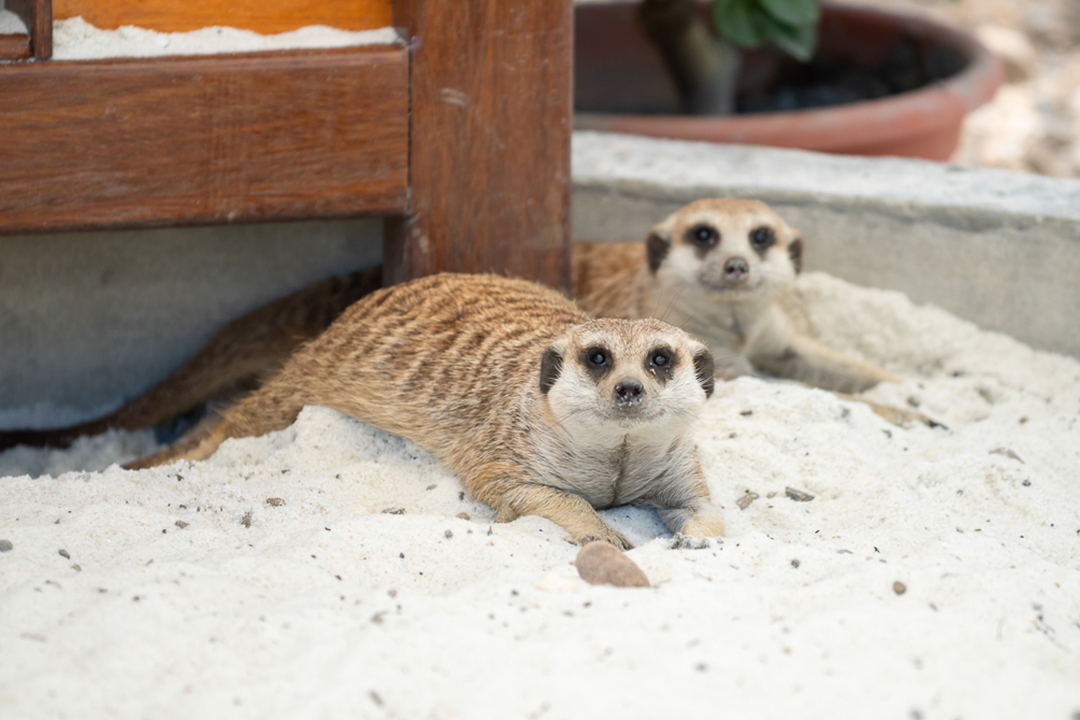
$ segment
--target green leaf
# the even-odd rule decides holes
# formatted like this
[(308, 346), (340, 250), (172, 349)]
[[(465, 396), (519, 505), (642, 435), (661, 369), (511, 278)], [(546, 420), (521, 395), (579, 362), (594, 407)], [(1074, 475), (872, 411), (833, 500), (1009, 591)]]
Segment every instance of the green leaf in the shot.
[(769, 27), (770, 33), (769, 39), (779, 48), (801, 62), (807, 62), (813, 57), (817, 43), (817, 22), (794, 26), (778, 23), (774, 23)]
[(714, 26), (723, 38), (738, 46), (747, 47), (755, 47), (761, 45), (769, 36), (768, 19), (757, 6), (754, 0), (714, 0), (711, 11)]
[(816, 24), (820, 16), (820, 0), (757, 0), (757, 4), (773, 19), (787, 26), (800, 26), (812, 23)]

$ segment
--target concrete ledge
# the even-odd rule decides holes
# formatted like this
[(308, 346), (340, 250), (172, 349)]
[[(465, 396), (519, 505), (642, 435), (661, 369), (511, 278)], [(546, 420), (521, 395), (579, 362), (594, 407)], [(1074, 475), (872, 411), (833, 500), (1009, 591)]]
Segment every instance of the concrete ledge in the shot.
[(764, 148), (690, 143), (583, 132), (574, 135), (572, 165), (574, 177), (573, 230), (576, 239), (611, 240), (643, 239), (648, 227), (690, 200), (708, 196), (755, 197), (771, 204), (805, 235), (807, 270), (822, 270), (857, 284), (901, 290), (918, 303), (933, 303), (984, 328), (1002, 331), (1038, 348), (1080, 357), (1080, 197), (1080, 181), (903, 159), (870, 159)]

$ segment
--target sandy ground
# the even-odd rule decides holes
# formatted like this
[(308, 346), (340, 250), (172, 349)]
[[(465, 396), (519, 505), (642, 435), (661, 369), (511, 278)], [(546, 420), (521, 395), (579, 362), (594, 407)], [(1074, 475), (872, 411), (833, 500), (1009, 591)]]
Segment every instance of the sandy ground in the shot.
[(54, 21), (54, 60), (72, 60), (117, 57), (212, 54), (226, 52), (245, 52), (292, 49), (344, 47), (372, 44), (392, 44), (400, 40), (393, 28), (364, 31), (347, 31), (324, 26), (310, 26), (286, 33), (266, 35), (230, 27), (211, 27), (184, 33), (162, 33), (134, 26), (124, 26), (115, 30), (103, 30), (87, 23), (80, 17)]
[[(534, 517), (495, 526), (490, 509), (462, 496), (460, 483), (422, 449), (323, 408), (307, 408), (292, 429), (261, 438), (227, 442), (208, 462), (137, 472), (108, 465), (153, 446), (149, 437), (115, 436), (85, 443), (70, 453), (15, 450), (0, 455), (0, 474), (48, 473), (0, 479), (0, 556), (0, 716), (7, 718), (260, 717), (524, 718), (706, 716), (769, 718), (1080, 718), (1080, 362), (1035, 351), (893, 293), (861, 289), (815, 273), (800, 281), (814, 323), (828, 342), (882, 363), (909, 378), (871, 391), (873, 399), (917, 407), (949, 428), (890, 426), (862, 405), (789, 383), (748, 378), (721, 385), (695, 428), (714, 496), (726, 509), (729, 536), (705, 550), (670, 549), (670, 538), (651, 511), (624, 507), (604, 514), (639, 545), (630, 553), (656, 587), (630, 590), (585, 585), (571, 565), (577, 550), (555, 524)], [(786, 496), (789, 486), (815, 496), (802, 503)], [(737, 503), (748, 491), (758, 495), (744, 510)]]

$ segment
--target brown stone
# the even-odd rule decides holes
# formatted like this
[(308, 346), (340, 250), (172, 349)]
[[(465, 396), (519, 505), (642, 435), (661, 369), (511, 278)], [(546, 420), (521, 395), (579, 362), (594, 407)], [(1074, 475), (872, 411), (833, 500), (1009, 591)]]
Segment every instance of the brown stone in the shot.
[(618, 587), (649, 587), (650, 583), (642, 570), (621, 551), (609, 543), (601, 541), (593, 541), (586, 544), (579, 552), (575, 562), (579, 575), (590, 584), (609, 584)]

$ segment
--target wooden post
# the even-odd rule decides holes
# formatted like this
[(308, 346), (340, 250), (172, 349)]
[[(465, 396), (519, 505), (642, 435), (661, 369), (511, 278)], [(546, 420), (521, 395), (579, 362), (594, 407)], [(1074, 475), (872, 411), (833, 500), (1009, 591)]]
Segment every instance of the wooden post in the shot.
[(29, 53), (36, 59), (47, 59), (52, 57), (52, 24), (53, 18), (51, 4), (52, 0), (6, 0), (6, 9), (18, 14), (28, 28), (29, 46)]
[(572, 17), (571, 0), (511, 2), (504, 0), (394, 0), (394, 22), (411, 41), (410, 214), (386, 220), (384, 274), (389, 284), (440, 271), (493, 272), (538, 280), (567, 291), (569, 287), (569, 239)]

